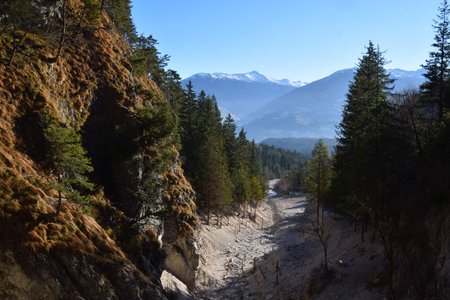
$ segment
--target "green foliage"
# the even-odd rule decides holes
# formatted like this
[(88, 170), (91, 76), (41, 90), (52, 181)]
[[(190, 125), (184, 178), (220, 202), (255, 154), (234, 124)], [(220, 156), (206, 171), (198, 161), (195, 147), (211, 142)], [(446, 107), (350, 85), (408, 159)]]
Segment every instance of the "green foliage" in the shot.
[(256, 204), (263, 199), (266, 195), (267, 186), (266, 185), (261, 177), (253, 176), (251, 176), (249, 181), (250, 183), (250, 188), (251, 202), (252, 204)]
[(33, 2), (28, 0), (8, 0), (0, 2), (0, 11), (2, 12), (2, 16), (0, 19), (0, 25), (3, 30), (8, 29), (28, 31), (33, 31), (37, 30), (43, 21), (39, 10), (39, 6)]
[(106, 10), (106, 11), (117, 29), (125, 38), (131, 44), (137, 40), (136, 29), (131, 16), (131, 0), (101, 0), (101, 8)]
[(148, 76), (160, 86), (162, 87), (166, 81), (166, 73), (165, 68), (169, 59), (168, 55), (161, 56), (159, 52), (156, 47), (157, 43), (156, 39), (151, 36), (146, 37), (142, 36), (137, 37), (135, 42), (132, 43), (133, 52), (130, 61), (133, 66), (133, 71), (136, 75), (141, 76)]
[(64, 128), (55, 122), (51, 122), (44, 130), (44, 135), (48, 143), (48, 159), (51, 170), (58, 178), (54, 186), (57, 190), (65, 195), (69, 199), (74, 202), (78, 203), (84, 207), (88, 206), (90, 202), (88, 197), (83, 194), (92, 190), (94, 186), (85, 175), (93, 171), (90, 161), (86, 156), (86, 151), (81, 144), (81, 138), (79, 134), (73, 130), (68, 128)]
[(256, 203), (265, 197), (265, 186), (261, 176), (261, 166), (258, 148), (255, 144), (248, 141), (243, 129), (236, 138), (236, 124), (229, 114), (223, 122), (214, 96), (208, 96), (203, 91), (197, 96), (193, 89), (192, 83), (189, 83), (178, 109), (180, 124), (180, 130), (182, 147), (181, 151), (184, 169), (197, 194), (197, 206), (206, 211), (215, 210), (219, 213), (223, 208), (245, 203)]
[(178, 114), (181, 108), (185, 95), (181, 85), (181, 78), (177, 72), (173, 70), (169, 69), (166, 73), (166, 78), (161, 88), (163, 91), (166, 98), (171, 105), (174, 111)]
[(258, 145), (259, 155), (261, 159), (262, 173), (264, 178), (267, 179), (283, 178), (287, 176), (289, 177), (294, 176), (295, 170), (299, 171), (298, 168), (305, 164), (306, 160), (307, 160), (305, 156), (297, 152), (263, 144)]
[[(263, 144), (293, 151), (295, 151), (307, 157), (310, 157), (312, 151), (315, 145), (319, 139), (317, 138), (289, 138), (267, 138), (260, 143)], [(322, 141), (327, 145), (329, 153), (333, 153), (336, 145), (336, 140), (333, 138), (322, 138)]]
[(436, 20), (434, 25), (435, 33), (434, 43), (432, 45), (434, 50), (429, 53), (429, 58), (423, 66), (427, 72), (423, 75), (428, 79), (421, 87), (421, 91), (424, 97), (425, 102), (433, 108), (439, 119), (442, 119), (446, 108), (450, 108), (449, 93), (450, 83), (450, 36), (449, 21), (450, 9), (447, 0), (443, 0), (441, 7), (439, 9), (438, 20)]
[(201, 184), (200, 195), (206, 208), (229, 206), (232, 202), (231, 183), (223, 150), (223, 145), (220, 140), (219, 136), (212, 134), (207, 136), (202, 148), (203, 159), (199, 176)]
[(177, 154), (173, 151), (172, 146), (178, 143), (177, 125), (178, 127), (177, 119), (170, 106), (166, 101), (161, 100), (156, 102), (153, 107), (143, 107), (137, 113), (137, 119), (139, 126), (135, 141), (135, 152), (131, 155), (131, 159), (129, 163), (132, 170), (137, 170), (137, 174), (132, 175), (137, 177), (135, 179), (135, 187), (130, 187), (133, 191), (135, 211), (139, 216), (135, 215), (134, 218), (145, 218), (153, 215), (162, 213), (166, 208), (162, 200), (162, 193), (165, 188), (167, 183), (162, 179), (162, 175), (167, 171), (174, 161)]
[(238, 168), (236, 160), (236, 150), (237, 146), (236, 135), (236, 125), (234, 120), (230, 114), (228, 114), (223, 123), (223, 133), (224, 145), (227, 158), (229, 171), (232, 176), (237, 168)]
[(381, 146), (391, 139), (390, 135), (393, 124), (392, 111), (391, 107), (387, 100), (392, 82), (384, 68), (384, 59), (380, 51), (374, 48), (373, 44), (370, 42), (365, 55), (361, 58), (353, 81), (350, 85), (346, 103), (343, 113), (343, 118), (338, 128), (339, 132), (338, 144), (336, 152), (336, 184), (346, 189), (346, 197), (353, 195), (360, 201), (367, 201), (367, 186), (375, 184), (374, 180), (386, 172), (382, 167), (387, 167), (384, 158), (388, 155), (387, 148)]
[[(199, 110), (197, 117), (197, 138), (200, 144), (199, 153), (201, 153), (199, 178), (201, 183), (204, 199), (204, 203), (209, 206), (216, 202), (219, 206), (228, 205), (231, 203), (231, 184), (221, 130), (221, 117), (215, 99), (200, 92), (198, 103)], [(203, 195), (200, 192), (200, 197)]]
[(331, 160), (328, 154), (327, 146), (323, 142), (321, 139), (316, 143), (312, 152), (311, 159), (307, 162), (305, 183), (308, 191), (321, 201), (323, 200), (330, 186), (332, 177), (332, 169)]
[(99, 0), (85, 0), (84, 3), (83, 14), (88, 24), (93, 25), (97, 25), (100, 20), (101, 14), (101, 1)]

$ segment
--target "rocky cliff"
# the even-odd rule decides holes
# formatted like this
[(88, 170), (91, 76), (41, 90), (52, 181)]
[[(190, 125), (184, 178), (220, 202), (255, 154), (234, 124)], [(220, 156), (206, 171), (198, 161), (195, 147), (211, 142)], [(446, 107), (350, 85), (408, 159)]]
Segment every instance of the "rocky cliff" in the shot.
[[(2, 28), (0, 39), (0, 280), (0, 299), (157, 299), (165, 297), (158, 278), (164, 266), (165, 250), (172, 248), (168, 243), (162, 250), (152, 221), (173, 223), (168, 241), (182, 253), (191, 251), (190, 246), (183, 244), (191, 240), (196, 221), (194, 194), (179, 165), (174, 132), (165, 133), (145, 145), (144, 149), (127, 154), (127, 146), (138, 138), (140, 128), (139, 111), (146, 108), (152, 110), (153, 126), (160, 126), (158, 117), (171, 109), (158, 86), (146, 76), (135, 76), (130, 62), (131, 48), (102, 9), (94, 22), (83, 21), (89, 1), (56, 1), (52, 8), (57, 21), (33, 25), (36, 30)], [(89, 212), (63, 197), (61, 213), (54, 215), (58, 197), (53, 183), (57, 180), (47, 164), (47, 143), (43, 134), (44, 118), (50, 117), (61, 126), (72, 129), (81, 135), (82, 141), (94, 168), (90, 178), (96, 188), (88, 195), (92, 205)], [(162, 153), (171, 161), (169, 165), (152, 173), (160, 183), (157, 198), (166, 209), (164, 214), (135, 221), (143, 212), (143, 206), (136, 203), (133, 192), (142, 167), (131, 163), (130, 156), (146, 159), (158, 158)], [(49, 13), (44, 8), (37, 13)], [(187, 267), (195, 270), (195, 264)]]

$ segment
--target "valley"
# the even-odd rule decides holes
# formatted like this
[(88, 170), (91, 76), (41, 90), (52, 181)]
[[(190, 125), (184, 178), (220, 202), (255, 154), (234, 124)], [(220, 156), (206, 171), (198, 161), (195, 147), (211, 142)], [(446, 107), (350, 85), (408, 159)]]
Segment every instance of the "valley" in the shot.
[[(185, 87), (190, 80), (198, 94), (202, 89), (208, 94), (215, 95), (223, 117), (229, 113), (234, 117), (238, 125), (245, 129), (249, 138), (259, 142), (268, 138), (334, 138), (336, 134), (336, 127), (341, 119), (349, 83), (353, 80), (355, 68), (350, 68), (337, 71), (323, 78), (307, 83), (288, 80), (276, 80), (255, 71), (243, 74), (205, 73), (195, 74), (181, 81)], [(393, 92), (400, 93), (406, 90), (417, 89), (424, 82), (423, 69), (412, 71), (397, 69), (387, 70), (395, 81)]]
[(352, 224), (330, 212), (326, 212), (326, 221), (330, 234), (329, 249), (330, 275), (322, 272), (323, 252), (317, 238), (309, 233), (308, 229), (314, 214), (311, 201), (310, 203), (304, 194), (299, 196), (277, 197), (267, 199), (257, 208), (255, 221), (235, 216), (224, 218), (222, 227), (202, 225), (197, 236), (201, 262), (199, 266), (195, 292), (190, 297), (197, 299), (307, 299), (312, 298), (317, 299), (383, 299), (383, 289), (376, 283), (381, 280), (383, 255), (381, 246), (371, 241), (361, 242), (358, 235), (354, 233)]
[[(435, 7), (417, 0), (412, 6), (404, 0), (381, 5), (381, 1), (347, 1), (324, 6), (313, 1), (179, 1), (173, 6), (163, 1), (113, 0), (7, 0), (0, 2), (0, 299), (23, 300), (84, 300), (212, 299), (433, 300), (450, 298), (450, 2), (442, 0), (435, 19)], [(386, 68), (392, 59), (398, 68)]]

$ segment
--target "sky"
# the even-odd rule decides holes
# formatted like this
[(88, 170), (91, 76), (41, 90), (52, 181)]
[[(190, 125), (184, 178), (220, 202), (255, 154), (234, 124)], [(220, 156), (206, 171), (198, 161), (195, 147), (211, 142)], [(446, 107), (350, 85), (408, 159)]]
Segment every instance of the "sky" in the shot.
[(132, 14), (138, 33), (154, 36), (159, 42), (158, 49), (163, 54), (167, 54), (171, 57), (168, 67), (175, 70), (184, 78), (202, 72), (244, 73), (255, 70), (278, 79), (285, 78), (310, 82), (324, 77), (338, 70), (354, 67), (364, 52), (369, 40), (380, 47), (389, 63), (386, 68), (399, 68), (407, 70), (416, 70), (424, 63), (428, 56), (434, 36), (433, 21), (436, 17), (440, 0), (188, 0), (132, 0)]

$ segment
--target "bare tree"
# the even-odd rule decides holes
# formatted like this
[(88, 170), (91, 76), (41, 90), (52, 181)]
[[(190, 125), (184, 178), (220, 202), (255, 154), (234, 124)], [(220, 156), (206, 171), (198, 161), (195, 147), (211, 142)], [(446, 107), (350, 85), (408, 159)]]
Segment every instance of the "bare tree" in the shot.
[(331, 236), (331, 232), (327, 227), (326, 229), (325, 222), (323, 216), (323, 210), (322, 213), (322, 217), (317, 220), (309, 220), (309, 224), (307, 227), (306, 232), (318, 238), (318, 239), (321, 244), (324, 256), (324, 268), (327, 273), (329, 271), (328, 264), (328, 258), (329, 240)]

